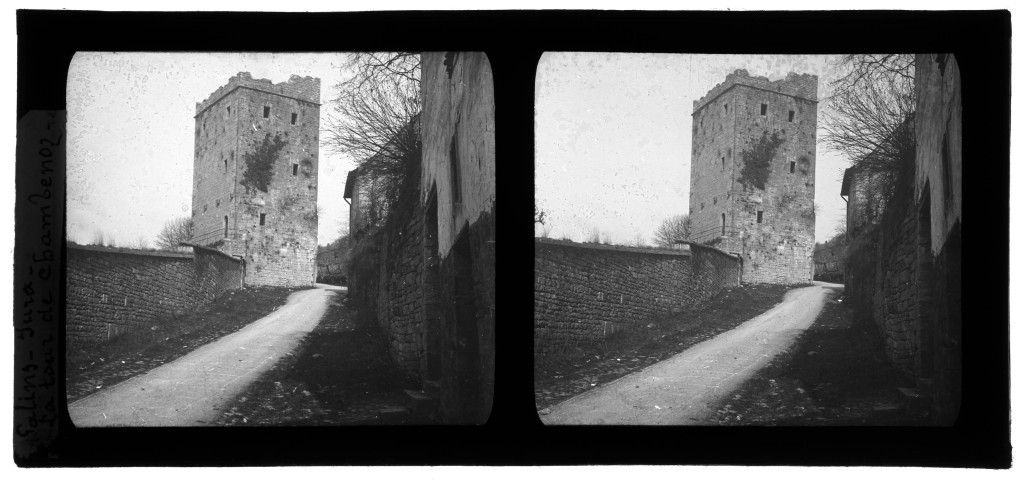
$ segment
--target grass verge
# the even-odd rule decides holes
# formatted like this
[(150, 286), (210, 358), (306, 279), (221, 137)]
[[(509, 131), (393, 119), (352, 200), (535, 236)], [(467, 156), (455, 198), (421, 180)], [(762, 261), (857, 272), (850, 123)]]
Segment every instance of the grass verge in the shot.
[(84, 397), (102, 388), (115, 384), (181, 357), (201, 346), (234, 332), (271, 313), (277, 308), (285, 304), (289, 295), (299, 289), (276, 287), (249, 287), (225, 295), (201, 311), (163, 320), (153, 325), (148, 329), (123, 335), (105, 343), (68, 348), (66, 352), (67, 399), (69, 403)]
[(773, 285), (748, 285), (744, 284), (716, 296), (694, 312), (665, 316), (655, 320), (645, 326), (622, 332), (595, 346), (537, 358), (534, 370), (534, 380), (536, 407), (540, 410), (677, 354), (703, 341), (730, 330), (768, 310), (782, 301), (784, 294), (792, 287)]

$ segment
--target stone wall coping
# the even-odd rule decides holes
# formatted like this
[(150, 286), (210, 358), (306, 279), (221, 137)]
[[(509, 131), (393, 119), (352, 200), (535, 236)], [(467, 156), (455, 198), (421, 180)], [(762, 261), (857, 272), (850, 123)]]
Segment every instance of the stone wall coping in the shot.
[(134, 249), (117, 247), (111, 247), (91, 245), (81, 245), (68, 243), (67, 247), (72, 250), (79, 250), (100, 252), (107, 253), (117, 253), (130, 254), (144, 256), (171, 258), (181, 258), (194, 259), (194, 253), (190, 252), (178, 252), (156, 251), (151, 251)]
[[(749, 75), (748, 70), (739, 69), (727, 75), (726, 79), (712, 88), (705, 96), (693, 102), (693, 115), (721, 95), (738, 85), (785, 95), (818, 103), (817, 97), (818, 77), (810, 74), (798, 74), (790, 71), (784, 79), (773, 81), (764, 76), (753, 77)], [(811, 84), (813, 89), (807, 91), (804, 87)]]
[(195, 250), (199, 250), (204, 253), (211, 254), (215, 254), (238, 263), (243, 263), (243, 259), (233, 256), (219, 250), (214, 249), (190, 243), (182, 242), (182, 245), (186, 245), (191, 247)]
[(581, 248), (595, 250), (614, 251), (649, 254), (655, 254), (671, 256), (682, 256), (687, 257), (691, 255), (690, 252), (686, 252), (678, 250), (671, 250), (648, 248), (598, 244), (588, 243), (579, 243), (571, 241), (536, 237), (535, 239), (537, 244), (542, 244)]
[(684, 240), (678, 240), (675, 244), (685, 244), (691, 247), (695, 247), (714, 252), (725, 256), (731, 258), (738, 260), (739, 256), (727, 252), (718, 248), (708, 245), (702, 243), (692, 242)]

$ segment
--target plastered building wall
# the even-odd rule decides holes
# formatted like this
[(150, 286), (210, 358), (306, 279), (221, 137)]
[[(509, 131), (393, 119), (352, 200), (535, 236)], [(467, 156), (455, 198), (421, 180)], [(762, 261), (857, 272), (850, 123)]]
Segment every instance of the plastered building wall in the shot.
[[(254, 79), (245, 71), (233, 77), (206, 100), (196, 105), (195, 155), (193, 197), (194, 243), (214, 247), (228, 254), (244, 258), (246, 265), (246, 282), (256, 285), (310, 285), (315, 281), (318, 220), (317, 211), (319, 108), (319, 78), (293, 76), (279, 85), (263, 79)], [(246, 183), (247, 155), (254, 154), (268, 136), (273, 139), (279, 138), (284, 144), (271, 168), (271, 177), (265, 192)]]
[(421, 128), (423, 157), (420, 185), (421, 205), (424, 210), (423, 255), (425, 266), (422, 284), (425, 291), (424, 316), (427, 363), (431, 362), (431, 352), (437, 352), (440, 375), (440, 395), (443, 414), (460, 422), (479, 423), (488, 418), (493, 401), (495, 362), (495, 114), (493, 75), (487, 56), (480, 52), (429, 52), (422, 55), (422, 78), (423, 107)]
[(940, 254), (948, 234), (955, 223), (961, 221), (962, 189), (962, 115), (960, 74), (958, 65), (954, 55), (917, 54), (916, 65), (917, 73), (916, 148), (917, 166), (915, 178), (915, 193), (917, 204), (921, 202), (928, 186), (931, 198), (938, 199), (929, 203), (932, 242), (931, 250), (934, 255)]
[[(482, 213), (492, 211), (495, 200), (495, 180), (494, 105), (492, 72), (486, 54), (479, 52), (432, 52), (422, 54), (422, 88), (424, 95), (422, 132), (424, 161), (421, 174), (422, 204), (426, 205), (431, 193), (437, 193), (439, 250), (441, 257), (446, 257), (465, 225), (474, 223)], [(452, 174), (452, 157), (457, 159), (457, 174)]]
[[(694, 102), (692, 168), (690, 198), (693, 240), (711, 245), (741, 257), (743, 264), (743, 281), (758, 283), (796, 284), (810, 282), (812, 277), (815, 218), (814, 204), (816, 156), (817, 76), (790, 73), (784, 80), (772, 81), (764, 77), (752, 77), (744, 70), (736, 70), (704, 97)], [(761, 160), (766, 168), (759, 170), (753, 167)]]

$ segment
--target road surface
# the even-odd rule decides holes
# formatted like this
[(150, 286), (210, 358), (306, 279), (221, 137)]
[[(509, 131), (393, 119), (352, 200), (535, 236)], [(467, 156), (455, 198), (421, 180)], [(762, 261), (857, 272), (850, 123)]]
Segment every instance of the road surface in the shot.
[(570, 424), (680, 425), (689, 424), (708, 424), (711, 406), (738, 387), (758, 370), (766, 366), (774, 356), (786, 350), (801, 333), (813, 323), (822, 310), (828, 296), (836, 290), (844, 289), (842, 285), (814, 282), (813, 286), (795, 289), (787, 293), (780, 304), (734, 329), (697, 345), (668, 359), (584, 393), (541, 412), (540, 419), (547, 425)]
[(344, 287), (317, 284), (315, 289), (298, 291), (292, 294), (284, 306), (238, 331), (197, 349), (178, 359), (70, 404), (69, 411), (73, 423), (78, 427), (133, 426), (200, 426), (209, 423), (220, 414), (222, 407), (297, 346), (302, 337), (313, 330), (323, 317), (332, 297), (346, 291)]

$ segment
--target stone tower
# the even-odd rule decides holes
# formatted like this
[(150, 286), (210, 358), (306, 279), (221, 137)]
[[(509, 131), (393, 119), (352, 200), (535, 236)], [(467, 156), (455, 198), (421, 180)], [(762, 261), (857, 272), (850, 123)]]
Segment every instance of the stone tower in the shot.
[(711, 245), (742, 257), (744, 282), (785, 284), (808, 283), (812, 280), (815, 218), (814, 201), (818, 78), (814, 75), (789, 73), (785, 79), (772, 82), (764, 77), (751, 77), (746, 70), (736, 70), (701, 99), (694, 102), (692, 137), (690, 208), (692, 240)]
[(265, 79), (255, 79), (246, 71), (233, 77), (204, 101), (196, 105), (194, 173), (192, 207), (193, 231), (192, 243), (212, 247), (244, 260), (246, 285), (309, 286), (315, 281), (318, 221), (317, 210), (318, 152), (320, 82), (319, 78), (291, 76), (287, 82), (275, 84)]

